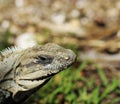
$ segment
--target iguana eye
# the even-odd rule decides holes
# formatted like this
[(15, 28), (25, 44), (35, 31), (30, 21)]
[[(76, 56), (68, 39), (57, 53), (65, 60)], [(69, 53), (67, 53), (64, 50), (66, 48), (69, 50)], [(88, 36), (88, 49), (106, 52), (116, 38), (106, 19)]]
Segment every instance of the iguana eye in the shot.
[(52, 63), (53, 59), (54, 58), (47, 55), (42, 55), (40, 56), (39, 56), (35, 59), (37, 59), (36, 63), (39, 63), (44, 65)]

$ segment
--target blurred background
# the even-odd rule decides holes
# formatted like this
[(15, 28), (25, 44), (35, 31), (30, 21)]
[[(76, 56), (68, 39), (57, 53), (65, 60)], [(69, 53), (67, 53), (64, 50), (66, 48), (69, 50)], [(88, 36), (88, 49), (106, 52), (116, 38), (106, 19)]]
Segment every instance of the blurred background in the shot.
[(65, 47), (73, 50), (77, 55), (77, 60), (73, 66), (57, 75), (41, 89), (30, 97), (24, 104), (120, 104), (120, 80), (120, 44), (120, 0), (0, 0), (0, 50), (9, 47), (13, 46), (17, 46), (23, 48), (27, 48), (37, 44), (41, 45), (49, 42), (53, 42)]

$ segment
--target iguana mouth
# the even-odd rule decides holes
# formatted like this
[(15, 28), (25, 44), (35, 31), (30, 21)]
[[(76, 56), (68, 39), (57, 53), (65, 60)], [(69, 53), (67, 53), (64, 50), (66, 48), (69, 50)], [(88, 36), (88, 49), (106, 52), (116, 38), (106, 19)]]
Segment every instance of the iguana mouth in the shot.
[(30, 79), (20, 79), (20, 80), (33, 81), (38, 81), (51, 78), (51, 77), (55, 75), (56, 74), (52, 74), (44, 76), (38, 78)]
[(53, 76), (56, 74), (50, 74), (48, 75), (43, 76), (36, 78), (28, 78), (24, 79), (26, 78), (21, 79), (23, 78), (19, 79), (16, 83), (21, 87), (25, 89), (23, 90), (28, 90), (29, 88), (29, 90), (38, 86), (42, 84), (40, 83), (42, 83), (48, 80)]

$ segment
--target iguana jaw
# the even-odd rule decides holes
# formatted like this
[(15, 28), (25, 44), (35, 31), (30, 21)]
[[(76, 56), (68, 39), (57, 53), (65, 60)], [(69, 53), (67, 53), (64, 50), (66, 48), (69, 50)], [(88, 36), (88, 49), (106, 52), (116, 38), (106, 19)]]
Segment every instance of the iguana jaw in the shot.
[(41, 70), (39, 71), (38, 71), (31, 73), (21, 76), (16, 77), (16, 79), (15, 79), (17, 84), (27, 90), (29, 90), (38, 86), (44, 82), (45, 81), (51, 78), (54, 74), (49, 71), (48, 73), (48, 70), (46, 74), (46, 71)]

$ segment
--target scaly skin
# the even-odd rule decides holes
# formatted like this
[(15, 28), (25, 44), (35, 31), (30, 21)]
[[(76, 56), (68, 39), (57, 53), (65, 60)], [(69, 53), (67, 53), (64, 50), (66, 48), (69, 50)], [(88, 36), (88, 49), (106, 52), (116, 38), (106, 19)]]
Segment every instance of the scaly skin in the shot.
[[(75, 60), (76, 56), (73, 51), (69, 50), (71, 49), (66, 49), (56, 44), (52, 43), (49, 43), (42, 46), (35, 46), (24, 50), (16, 49), (7, 49), (4, 51), (2, 53), (0, 57), (0, 90), (1, 88), (0, 95), (1, 99), (0, 104), (2, 104), (6, 101), (7, 103), (4, 104), (7, 104), (15, 104), (12, 102), (16, 102), (14, 103), (17, 104), (22, 101), (23, 101), (27, 98), (34, 92), (36, 91), (41, 87), (53, 76), (59, 72), (65, 69), (71, 65)], [(5, 94), (8, 93), (7, 95)], [(9, 101), (6, 100), (8, 100), (9, 98)]]

